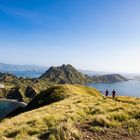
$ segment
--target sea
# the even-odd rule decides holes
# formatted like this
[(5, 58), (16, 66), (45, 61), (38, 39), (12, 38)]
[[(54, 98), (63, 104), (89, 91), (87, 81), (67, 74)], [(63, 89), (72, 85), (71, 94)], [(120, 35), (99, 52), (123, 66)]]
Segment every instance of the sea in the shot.
[(0, 119), (4, 118), (4, 117), (12, 111), (19, 107), (24, 107), (27, 105), (25, 103), (19, 102), (15, 100), (5, 99), (0, 99)]
[(97, 89), (102, 93), (105, 94), (105, 91), (108, 90), (109, 90), (111, 96), (111, 94), (113, 89), (115, 90), (117, 95), (120, 96), (127, 96), (136, 97), (140, 98), (140, 81), (136, 80), (130, 80), (128, 81), (123, 82), (109, 83), (102, 83), (92, 84), (88, 84), (88, 86), (93, 87)]
[(26, 78), (24, 77), (33, 78), (37, 78), (41, 76), (45, 71), (46, 70), (37, 70), (39, 71), (35, 70), (23, 71), (12, 71), (0, 70), (0, 72), (5, 73), (13, 74), (17, 76), (18, 77), (22, 77)]

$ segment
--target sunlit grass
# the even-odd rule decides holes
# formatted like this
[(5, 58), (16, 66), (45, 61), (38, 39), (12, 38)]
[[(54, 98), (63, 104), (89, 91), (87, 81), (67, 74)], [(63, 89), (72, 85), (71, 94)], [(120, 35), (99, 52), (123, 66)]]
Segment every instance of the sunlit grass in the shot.
[(83, 133), (83, 132), (75, 126), (80, 125), (87, 123), (90, 130), (94, 132), (99, 131), (103, 131), (108, 128), (124, 128), (130, 131), (140, 131), (140, 99), (127, 97), (116, 97), (114, 100), (110, 97), (105, 97), (101, 96), (99, 92), (96, 90), (88, 87), (76, 85), (64, 85), (62, 86), (58, 85), (57, 92), (61, 91), (65, 91), (67, 93), (71, 94), (71, 96), (59, 102), (57, 102), (29, 112), (21, 114), (13, 118), (4, 120), (0, 124), (0, 138), (6, 139), (10, 138), (15, 139), (40, 139), (47, 138), (50, 140), (63, 140), (76, 139), (80, 139)]

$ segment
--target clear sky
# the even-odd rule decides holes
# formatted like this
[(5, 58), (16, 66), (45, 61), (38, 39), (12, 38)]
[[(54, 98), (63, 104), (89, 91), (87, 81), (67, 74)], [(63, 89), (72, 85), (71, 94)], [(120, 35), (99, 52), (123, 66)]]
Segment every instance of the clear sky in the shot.
[(101, 71), (122, 72), (140, 73), (140, 0), (0, 0), (0, 62), (15, 64), (32, 64), (48, 66), (52, 65), (71, 64), (81, 69)]

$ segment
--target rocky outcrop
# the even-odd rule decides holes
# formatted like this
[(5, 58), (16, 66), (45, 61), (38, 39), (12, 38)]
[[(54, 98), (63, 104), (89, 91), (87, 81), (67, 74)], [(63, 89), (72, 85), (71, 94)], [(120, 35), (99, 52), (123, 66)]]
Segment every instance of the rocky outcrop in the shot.
[(15, 88), (11, 88), (8, 92), (7, 95), (7, 99), (14, 99), (18, 101), (23, 101), (22, 95), (21, 94), (19, 90), (19, 87), (13, 87)]
[(35, 90), (31, 87), (28, 86), (26, 89), (25, 94), (26, 97), (29, 98), (33, 98), (37, 95), (36, 94)]

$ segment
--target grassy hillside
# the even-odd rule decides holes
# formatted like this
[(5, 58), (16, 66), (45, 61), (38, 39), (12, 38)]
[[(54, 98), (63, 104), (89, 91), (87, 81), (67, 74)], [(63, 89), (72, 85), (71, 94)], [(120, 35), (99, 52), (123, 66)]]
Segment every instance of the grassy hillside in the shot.
[(100, 95), (97, 90), (88, 87), (76, 85), (65, 85), (61, 86), (57, 85), (57, 91), (55, 88), (55, 93), (62, 93), (62, 90), (64, 95), (69, 95), (69, 97), (62, 100), (35, 110), (24, 113), (17, 116), (13, 118), (3, 120), (0, 124), (0, 139), (3, 140), (11, 139), (24, 140), (22, 139), (31, 140), (35, 140), (39, 139), (44, 140), (69, 140), (73, 139), (86, 140), (91, 140), (95, 139), (100, 140), (106, 139), (110, 140), (115, 139), (133, 139), (137, 140), (140, 139), (140, 99), (136, 98), (124, 97), (116, 97), (114, 100), (110, 97), (104, 97)]

